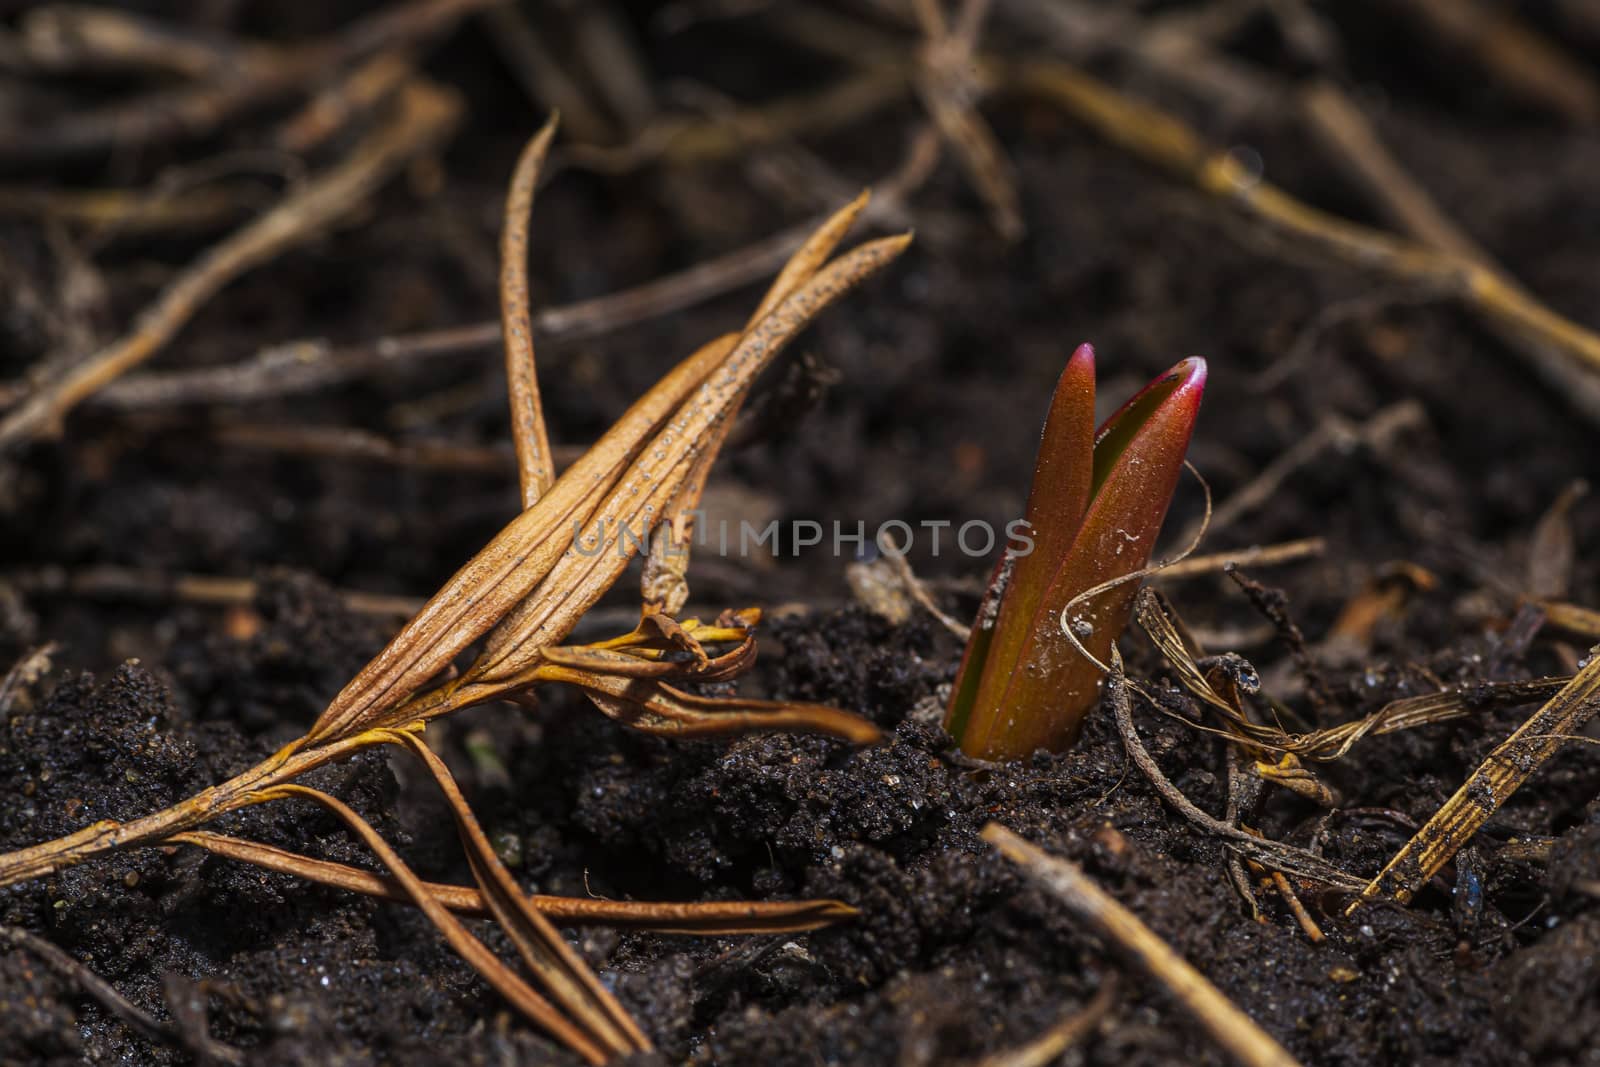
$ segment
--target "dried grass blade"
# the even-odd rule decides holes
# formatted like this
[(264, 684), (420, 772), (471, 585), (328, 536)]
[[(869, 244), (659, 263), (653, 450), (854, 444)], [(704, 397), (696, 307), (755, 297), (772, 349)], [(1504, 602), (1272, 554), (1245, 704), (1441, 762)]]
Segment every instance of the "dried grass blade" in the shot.
[[(620, 901), (528, 894), (530, 904), (555, 923), (577, 926), (603, 926), (643, 929), (662, 934), (702, 936), (802, 932), (824, 927), (858, 916), (858, 910), (838, 900), (669, 902)], [(393, 877), (251, 841), (207, 831), (192, 831), (172, 835), (167, 842), (195, 845), (215, 855), (379, 899), (410, 904), (414, 899)], [(495, 917), (477, 887), (422, 882), (427, 891), (446, 908), (464, 918), (489, 919)]]
[(1132, 700), (1120, 653), (1114, 644), (1111, 650), (1111, 670), (1106, 676), (1105, 699), (1112, 709), (1118, 729), (1129, 757), (1166, 802), (1197, 827), (1219, 838), (1230, 849), (1265, 866), (1347, 891), (1358, 891), (1363, 883), (1321, 857), (1307, 850), (1250, 834), (1205, 812), (1192, 802), (1166, 777), (1139, 737), (1132, 716)]
[(882, 740), (881, 730), (863, 718), (831, 707), (807, 703), (704, 697), (690, 694), (655, 680), (624, 678), (548, 664), (537, 669), (534, 676), (541, 681), (562, 682), (578, 686), (604, 714), (640, 731), (683, 738), (714, 736), (770, 731), (819, 733), (859, 744), (872, 744)]
[(362, 729), (438, 673), (462, 651), (496, 625), (546, 577), (557, 560), (572, 543), (574, 523), (585, 522), (593, 498), (616, 483), (623, 459), (636, 455), (647, 439), (720, 361), (732, 336), (704, 346), (663, 377), (651, 391), (634, 403), (589, 452), (569, 468), (535, 507), (522, 511), (446, 583), (386, 647), (334, 699), (307, 735), (306, 744), (320, 744)]
[(906, 235), (866, 242), (830, 263), (742, 336), (627, 470), (604, 501), (589, 514), (589, 535), (580, 549), (556, 562), (540, 592), (517, 607), (490, 639), (487, 652), (471, 674), (483, 679), (520, 671), (537, 650), (561, 640), (642, 548), (646, 531), (639, 529), (641, 515), (648, 527), (661, 519), (692, 472), (698, 456), (714, 454), (720, 432), (752, 381), (815, 316), (898, 256), (910, 242)]
[(1163, 985), (1189, 1014), (1238, 1062), (1253, 1067), (1298, 1067), (1298, 1061), (1136, 916), (1068, 860), (1052, 856), (997, 823), (989, 823), (981, 833), (985, 839), (1070, 909), (1074, 915), (1126, 953), (1139, 967)]
[(501, 313), (512, 428), (524, 508), (532, 507), (554, 482), (554, 464), (540, 397), (535, 360), (528, 276), (529, 232), (531, 212), (538, 178), (557, 127), (558, 117), (554, 114), (523, 150), (510, 182), (505, 209), (500, 250), (501, 267), (500, 286)]
[(1466, 844), (1498, 808), (1548, 759), (1583, 728), (1600, 706), (1600, 646), (1590, 649), (1588, 662), (1558, 693), (1536, 711), (1482, 762), (1461, 786), (1365, 888), (1350, 910), (1375, 897), (1386, 896), (1404, 904)]
[(295, 797), (311, 800), (331, 812), (376, 855), (407, 893), (413, 903), (429, 918), (457, 953), (518, 1010), (592, 1064), (603, 1064), (609, 1058), (604, 1051), (499, 959), (429, 892), (426, 885), (370, 824), (336, 797), (305, 786), (284, 783), (262, 793), (260, 800)]
[(832, 215), (810, 234), (784, 265), (747, 322), (745, 330), (752, 329), (785, 299), (813, 277), (823, 268), (829, 257), (869, 203), (871, 190), (863, 190), (853, 201)]
[(530, 903), (494, 851), (446, 765), (415, 732), (394, 731), (393, 739), (411, 752), (431, 774), (450, 807), (482, 897), (527, 964), (560, 1003), (597, 1038), (617, 1053), (650, 1051), (651, 1043), (628, 1013), (542, 914)]
[(233, 280), (322, 230), (363, 200), (406, 161), (443, 139), (455, 123), (461, 107), (452, 95), (415, 83), (401, 96), (395, 117), (371, 134), (345, 160), (220, 242), (178, 275), (136, 321), (131, 330), (37, 390), (0, 421), (0, 450), (53, 430), (76, 405), (123, 374), (154, 356), (216, 294)]
[[(1248, 719), (1219, 694), (1200, 669), (1174, 624), (1170, 606), (1151, 589), (1140, 591), (1137, 616), (1142, 628), (1187, 690), (1217, 712), (1256, 747), (1320, 762), (1332, 762), (1344, 757), (1360, 739), (1463, 718), (1482, 708), (1549, 699), (1571, 680), (1569, 676), (1541, 678), (1516, 682), (1493, 682), (1470, 685), (1447, 691), (1395, 700), (1363, 718), (1308, 733), (1296, 734)], [(1187, 726), (1232, 738), (1234, 734), (1183, 719)]]
[[(706, 444), (652, 542), (641, 584), (641, 595), (645, 604), (674, 615), (681, 610), (688, 597), (687, 569), (691, 552), (694, 512), (700, 502), (712, 468), (734, 425), (734, 419), (748, 391), (749, 385), (730, 403), (728, 413)], [(816, 276), (841, 240), (867, 206), (871, 194), (865, 190), (850, 203), (832, 215), (808, 237), (784, 265), (745, 326), (747, 334), (787, 298)]]

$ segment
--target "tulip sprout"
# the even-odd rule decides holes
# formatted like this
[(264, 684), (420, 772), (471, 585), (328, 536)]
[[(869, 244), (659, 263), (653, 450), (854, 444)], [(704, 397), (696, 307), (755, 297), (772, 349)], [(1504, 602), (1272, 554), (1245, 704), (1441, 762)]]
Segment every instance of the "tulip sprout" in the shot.
[(1029, 535), (1015, 539), (997, 566), (982, 603), (947, 710), (945, 725), (967, 754), (989, 759), (1021, 758), (1039, 747), (1059, 752), (1076, 742), (1085, 715), (1095, 704), (1110, 649), (1128, 621), (1138, 582), (1099, 587), (1145, 569), (1178, 481), (1208, 372), (1203, 358), (1185, 359), (1149, 384), (1095, 430), (1094, 350), (1085, 343), (1074, 352), (1059, 380), (1045, 425), (1026, 512)]

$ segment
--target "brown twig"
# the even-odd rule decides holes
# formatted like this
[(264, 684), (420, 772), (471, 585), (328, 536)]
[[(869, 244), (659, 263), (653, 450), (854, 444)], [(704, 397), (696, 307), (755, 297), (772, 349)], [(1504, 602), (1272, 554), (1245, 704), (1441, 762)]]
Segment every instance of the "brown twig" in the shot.
[(1522, 100), (1584, 126), (1600, 121), (1600, 86), (1587, 68), (1570, 57), (1556, 43), (1531, 29), (1502, 4), (1471, 0), (1390, 0), (1391, 5), (1402, 9), (1427, 25), (1448, 46), (1471, 55), (1480, 67)]
[(1061, 106), (1115, 145), (1195, 185), (1199, 190), (1229, 203), (1268, 226), (1355, 267), (1412, 283), (1445, 290), (1469, 307), (1558, 350), (1592, 372), (1600, 372), (1600, 335), (1557, 313), (1477, 262), (1338, 218), (1302, 202), (1258, 176), (1231, 153), (1211, 148), (1192, 128), (1166, 112), (1123, 95), (1069, 65), (1052, 60), (1008, 61), (990, 59), (985, 63), (997, 83)]
[(1312, 917), (1286, 877), (1279, 871), (1272, 871), (1271, 876), (1272, 882), (1306, 936), (1312, 943), (1319, 943), (1325, 940), (1326, 936)]
[(1362, 903), (1383, 896), (1406, 904), (1420, 887), (1428, 882), (1529, 777), (1573, 736), (1579, 734), (1600, 707), (1600, 645), (1589, 651), (1589, 660), (1567, 684), (1498, 746), (1434, 815), (1362, 891), (1361, 898), (1348, 908), (1353, 913)]
[(275, 141), (278, 147), (297, 156), (307, 156), (348, 127), (359, 117), (376, 109), (394, 96), (412, 77), (416, 68), (416, 58), (402, 51), (380, 53), (347, 71), (313, 97), (277, 131)]
[(625, 132), (641, 129), (653, 118), (656, 108), (650, 77), (645, 66), (645, 60), (613, 6), (603, 0), (569, 0), (562, 4), (569, 16), (574, 55), (582, 61), (599, 95), (619, 119)]
[(1037, 1038), (1019, 1047), (996, 1053), (975, 1062), (971, 1067), (1046, 1067), (1057, 1062), (1066, 1051), (1083, 1040), (1099, 1027), (1115, 1003), (1117, 992), (1115, 977), (1104, 980), (1098, 992), (1084, 1008), (1051, 1027)]
[[(176, 601), (227, 606), (254, 604), (259, 596), (259, 584), (249, 579), (214, 575), (180, 574), (103, 565), (71, 570), (54, 567), (33, 568), (4, 576), (5, 583), (27, 595), (60, 595), (98, 599), (146, 601)], [(341, 590), (336, 592), (349, 612), (391, 618), (408, 618), (425, 602), (420, 598)]]
[(1178, 9), (1171, 14), (1147, 19), (1129, 5), (1095, 3), (1084, 0), (1015, 0), (1002, 6), (1003, 15), (1028, 33), (1039, 35), (1069, 60), (1080, 64), (1109, 54), (1129, 63), (1138, 73), (1215, 106), (1227, 121), (1281, 110), (1283, 96), (1260, 69), (1235, 59), (1211, 45), (1188, 19), (1193, 9)]
[(185, 78), (211, 77), (231, 65), (263, 61), (269, 49), (242, 47), (220, 37), (196, 33), (180, 25), (165, 23), (105, 6), (94, 6), (72, 3), (50, 3), (27, 12), (21, 23), (17, 41), (19, 50), (34, 69), (60, 74), (80, 72), (127, 72), (172, 75)]
[(55, 123), (0, 127), (0, 163), (34, 165), (103, 154), (116, 149), (160, 145), (211, 134), (233, 119), (281, 100), (297, 97), (317, 87), (326, 73), (363, 60), (376, 53), (405, 46), (438, 34), (466, 15), (498, 0), (410, 0), (350, 24), (329, 38), (285, 49), (246, 51), (237, 62), (225, 63), (208, 79), (123, 100), (103, 108), (75, 111)]
[(1164, 774), (1139, 737), (1132, 716), (1132, 702), (1119, 651), (1113, 645), (1111, 668), (1105, 680), (1105, 699), (1113, 709), (1118, 729), (1129, 757), (1161, 796), (1189, 821), (1202, 830), (1218, 837), (1227, 848), (1270, 869), (1281, 870), (1309, 880), (1352, 892), (1358, 891), (1364, 884), (1322, 858), (1306, 850), (1254, 835), (1209, 815), (1187, 798)]
[[(495, 699), (525, 699), (532, 687), (556, 680), (578, 685), (602, 711), (643, 730), (695, 737), (774, 729), (811, 730), (866, 744), (882, 737), (875, 725), (845, 712), (811, 705), (706, 698), (668, 686), (675, 679), (726, 680), (753, 662), (755, 611), (728, 614), (712, 625), (646, 614), (634, 631), (609, 641), (574, 647), (560, 645), (642, 549), (641, 536), (696, 504), (705, 466), (716, 453), (753, 382), (810, 320), (905, 251), (909, 236), (870, 240), (825, 263), (827, 254), (862, 208), (859, 200), (825, 223), (786, 266), (748, 329), (711, 341), (670, 371), (541, 496), (468, 561), (331, 702), (307, 732), (253, 768), (158, 812), (125, 822), (104, 820), (56, 840), (0, 855), (0, 886), (36, 878), (115, 850), (157, 844), (194, 830), (229, 811), (291, 797), (312, 799), (337, 815), (374, 853), (455, 949), (517, 1008), (591, 1062), (649, 1047), (635, 1025), (515, 888), (441, 765), (412, 736), (431, 719)], [(369, 747), (403, 743), (425, 760), (450, 801), (484, 901), (532, 969), (584, 1025), (575, 1026), (472, 936), (367, 823), (335, 798), (295, 783), (302, 774)], [(477, 658), (459, 675), (446, 668), (479, 639), (485, 639)], [(701, 643), (733, 647), (713, 657)], [(670, 654), (688, 648), (698, 653), (684, 661)]]
[[(451, 471), (501, 475), (517, 473), (517, 459), (510, 446), (466, 444), (435, 440), (396, 441), (387, 437), (347, 427), (265, 423), (228, 423), (209, 428), (213, 439), (224, 445), (304, 457), (380, 463), (411, 469)], [(554, 448), (552, 453), (557, 463), (574, 460), (583, 451), (578, 448)]]
[(568, 134), (584, 144), (607, 144), (615, 137), (612, 124), (565, 68), (554, 41), (532, 26), (522, 5), (515, 3), (490, 5), (480, 16), (490, 41), (499, 53), (507, 70), (521, 85), (525, 94), (539, 113), (561, 113)]
[(455, 916), (428, 892), (425, 884), (362, 816), (331, 795), (298, 784), (279, 784), (260, 794), (260, 799), (299, 798), (313, 801), (338, 818), (380, 861), (450, 944), (490, 985), (523, 1013), (592, 1064), (604, 1064), (612, 1055), (633, 1050), (601, 1044), (559, 1013), (552, 1004), (495, 956), (483, 942), (469, 932)]
[[(1327, 414), (1314, 429), (1300, 437), (1292, 446), (1280, 453), (1248, 483), (1236, 490), (1214, 510), (1207, 532), (1214, 536), (1272, 500), (1280, 490), (1285, 481), (1331, 448), (1347, 448), (1359, 444), (1381, 452), (1402, 432), (1426, 423), (1426, 412), (1415, 400), (1405, 400), (1381, 409), (1363, 423), (1353, 424), (1339, 415)], [(1201, 533), (1201, 522), (1197, 520), (1183, 531), (1180, 539), (1186, 542)]]
[(1250, 1067), (1297, 1067), (1297, 1062), (1289, 1053), (1137, 917), (1069, 861), (1048, 854), (997, 823), (989, 823), (982, 832), (985, 839), (1065, 905), (1097, 934), (1110, 942), (1170, 994), (1235, 1060)]
[[(237, 363), (188, 371), (147, 372), (118, 381), (94, 397), (94, 404), (124, 410), (203, 404), (237, 404), (308, 392), (387, 370), (401, 363), (454, 356), (464, 352), (490, 349), (501, 342), (503, 326), (496, 320), (336, 347), (320, 340), (298, 340), (268, 347)], [(635, 287), (585, 301), (542, 309), (533, 315), (533, 337), (543, 342), (564, 342), (600, 336), (725, 294), (773, 273), (804, 240), (805, 230), (798, 226), (687, 269)]]
[(247, 210), (250, 202), (240, 189), (227, 187), (204, 187), (185, 190), (182, 196), (169, 195), (162, 189), (73, 189), (20, 185), (0, 186), (0, 215), (21, 218), (44, 218), (87, 227), (115, 227), (123, 233), (165, 232), (205, 229), (237, 217)]
[(1479, 711), (1548, 699), (1570, 682), (1570, 677), (1547, 677), (1515, 682), (1486, 682), (1464, 685), (1434, 693), (1392, 701), (1366, 717), (1308, 733), (1292, 734), (1277, 725), (1259, 724), (1242, 713), (1236, 702), (1219, 693), (1180, 635), (1175, 614), (1153, 590), (1140, 592), (1136, 616), (1151, 642), (1173, 668), (1181, 685), (1224, 719), (1227, 729), (1217, 729), (1182, 719), (1187, 725), (1234, 740), (1242, 735), (1255, 748), (1321, 762), (1331, 762), (1342, 758), (1361, 739), (1464, 718)]
[[(1531, 301), (1527, 290), (1446, 214), (1390, 153), (1354, 101), (1331, 83), (1316, 83), (1302, 96), (1303, 108), (1312, 130), (1332, 147), (1335, 159), (1348, 170), (1397, 226), (1425, 245), (1473, 263), (1494, 276), (1501, 287)], [(1600, 382), (1589, 369), (1573, 364), (1564, 353), (1502, 319), (1489, 317), (1486, 324), (1594, 419), (1600, 420)], [(1471, 7), (1470, 0), (1450, 0), (1452, 6)]]
[(110, 1014), (146, 1036), (183, 1047), (198, 1037), (200, 1046), (197, 1051), (218, 1062), (229, 1064), (243, 1064), (246, 1058), (240, 1050), (209, 1037), (181, 1033), (179, 1029), (155, 1018), (121, 995), (117, 990), (82, 963), (55, 945), (25, 930), (0, 924), (0, 940), (15, 950), (30, 952), (72, 983)]
[(64, 416), (81, 401), (158, 352), (205, 303), (232, 280), (316, 234), (360, 202), (409, 159), (440, 141), (452, 126), (460, 107), (452, 96), (416, 83), (402, 95), (394, 117), (360, 144), (345, 161), (296, 192), (255, 221), (225, 239), (179, 275), (143, 313), (129, 333), (38, 388), (0, 421), (0, 449), (58, 430)]
[(639, 1026), (536, 906), (523, 894), (493, 848), (445, 764), (414, 731), (394, 731), (390, 737), (422, 763), (439, 788), (454, 819), (481, 896), (527, 966), (540, 980), (542, 985), (600, 1041), (620, 1053), (650, 1052), (652, 1045)]
[(924, 38), (920, 53), (920, 69), (915, 79), (916, 89), (925, 109), (981, 199), (998, 233), (1007, 241), (1019, 240), (1026, 230), (1013, 169), (998, 140), (974, 105), (978, 94), (974, 82), (973, 52), (990, 5), (989, 0), (963, 0), (957, 14), (957, 25), (952, 29), (943, 16), (939, 0), (920, 0), (915, 6)]
[[(835, 900), (767, 901), (722, 901), (675, 903), (578, 898), (533, 894), (527, 898), (542, 913), (560, 925), (636, 928), (663, 934), (699, 936), (805, 932), (857, 916), (856, 909)], [(175, 834), (168, 840), (195, 846), (224, 857), (391, 902), (410, 903), (412, 898), (392, 877), (205, 830)], [(453, 912), (466, 918), (489, 919), (493, 916), (477, 887), (425, 882), (427, 891)]]
[(1219, 573), (1230, 564), (1241, 566), (1276, 566), (1322, 556), (1326, 550), (1326, 541), (1319, 536), (1266, 545), (1258, 545), (1186, 558), (1166, 565), (1150, 576), (1151, 581), (1182, 580)]

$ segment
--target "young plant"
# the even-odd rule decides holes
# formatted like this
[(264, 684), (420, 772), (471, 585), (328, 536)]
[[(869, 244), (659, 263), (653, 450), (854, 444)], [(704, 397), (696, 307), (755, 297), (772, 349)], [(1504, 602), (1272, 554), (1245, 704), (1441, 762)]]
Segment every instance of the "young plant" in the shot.
[(1094, 350), (1086, 343), (1075, 350), (1058, 382), (1045, 425), (1026, 512), (1030, 535), (1010, 545), (995, 570), (972, 631), (944, 722), (965, 753), (985, 759), (1021, 758), (1039, 747), (1058, 752), (1075, 743), (1084, 717), (1097, 700), (1103, 665), (1129, 617), (1138, 582), (1131, 580), (1100, 588), (1145, 568), (1179, 478), (1208, 372), (1203, 358), (1186, 359), (1149, 384), (1095, 430)]

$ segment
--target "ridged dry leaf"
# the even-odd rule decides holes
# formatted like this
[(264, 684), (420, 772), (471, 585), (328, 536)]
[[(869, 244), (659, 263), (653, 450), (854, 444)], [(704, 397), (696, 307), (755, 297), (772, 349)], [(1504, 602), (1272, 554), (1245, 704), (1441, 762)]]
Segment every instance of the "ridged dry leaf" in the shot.
[(334, 699), (307, 736), (305, 744), (323, 743), (374, 727), (398, 725), (419, 710), (432, 715), (461, 705), (442, 700), (431, 708), (409, 709), (404, 700), (440, 672), (467, 647), (493, 630), (484, 653), (461, 680), (464, 686), (513, 678), (536, 661), (541, 649), (558, 643), (620, 575), (692, 474), (700, 457), (711, 455), (732, 412), (758, 374), (812, 318), (905, 250), (909, 237), (891, 237), (868, 242), (833, 261), (784, 298), (745, 333), (713, 341), (671, 371), (532, 506), (521, 513), (449, 581), (385, 649)]

